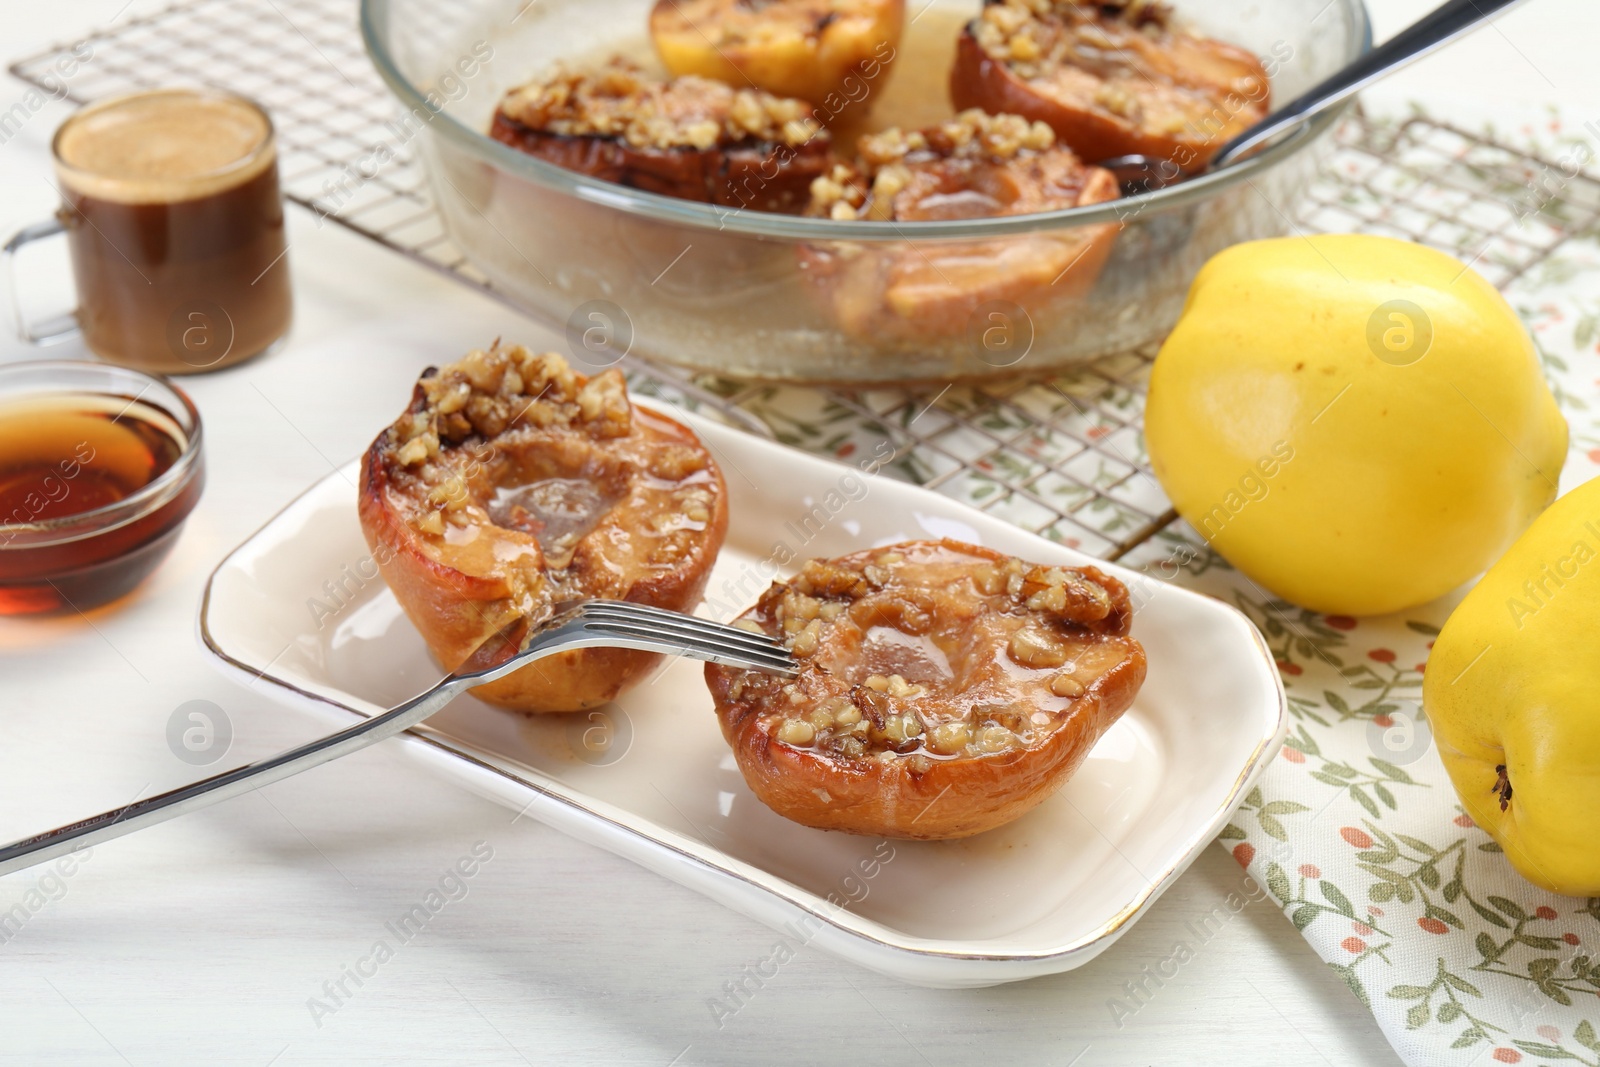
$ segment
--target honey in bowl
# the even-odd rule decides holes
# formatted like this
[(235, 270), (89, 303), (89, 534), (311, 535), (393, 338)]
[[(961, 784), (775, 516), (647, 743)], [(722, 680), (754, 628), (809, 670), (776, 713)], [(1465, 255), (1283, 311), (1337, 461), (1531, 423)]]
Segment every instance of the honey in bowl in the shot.
[(197, 420), (183, 395), (165, 386), (176, 412), (135, 391), (130, 394), (62, 391), (0, 397), (0, 614), (12, 615), (89, 609), (127, 594), (164, 559), (203, 489)]

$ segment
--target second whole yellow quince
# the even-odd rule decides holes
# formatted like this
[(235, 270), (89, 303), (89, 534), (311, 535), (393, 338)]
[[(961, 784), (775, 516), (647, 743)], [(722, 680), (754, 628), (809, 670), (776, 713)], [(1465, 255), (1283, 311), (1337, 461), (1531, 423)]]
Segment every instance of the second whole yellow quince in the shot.
[(1437, 638), (1427, 665), (1422, 699), (1440, 755), (1467, 814), (1500, 844), (1511, 864), (1534, 884), (1573, 897), (1600, 895), (1600, 656), (1596, 656), (1594, 619), (1600, 608), (1600, 478), (1572, 490), (1547, 510), (1458, 605)]
[(1568, 443), (1568, 429), (1546, 384), (1531, 340), (1513, 309), (1484, 278), (1451, 256), (1407, 242), (1362, 234), (1273, 239), (1235, 246), (1212, 258), (1194, 282), (1181, 320), (1163, 347), (1152, 372), (1144, 426), (1151, 463), (1176, 508), (1231, 564), (1271, 593), (1321, 613), (1350, 615), (1386, 614), (1438, 598), (1487, 569), (1554, 498)]

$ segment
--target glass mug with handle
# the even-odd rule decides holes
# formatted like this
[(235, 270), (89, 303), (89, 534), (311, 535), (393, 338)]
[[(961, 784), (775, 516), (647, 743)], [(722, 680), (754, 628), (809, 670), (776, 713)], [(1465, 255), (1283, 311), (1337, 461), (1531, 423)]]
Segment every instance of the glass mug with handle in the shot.
[[(283, 205), (278, 182), (276, 136), (266, 111), (245, 97), (208, 89), (164, 89), (136, 93), (88, 105), (62, 124), (51, 145), (63, 205), (56, 218), (19, 231), (3, 248), (19, 332), (34, 344), (51, 344), (81, 331), (89, 349), (111, 362), (148, 371), (182, 374), (218, 369), (247, 360), (272, 348), (287, 332), (293, 315)], [(26, 243), (63, 233), (67, 236), (79, 303), (76, 313), (39, 326), (28, 325), (18, 303), (14, 273), (16, 253)]]

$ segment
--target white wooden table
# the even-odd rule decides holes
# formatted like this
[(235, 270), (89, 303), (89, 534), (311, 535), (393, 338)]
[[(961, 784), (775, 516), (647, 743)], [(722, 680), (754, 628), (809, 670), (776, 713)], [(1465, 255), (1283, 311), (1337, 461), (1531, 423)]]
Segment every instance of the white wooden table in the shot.
[[(0, 880), (0, 914), (22, 904), (27, 922), (0, 935), (0, 1064), (596, 1063), (653, 1065), (714, 1063), (1391, 1064), (1398, 1062), (1368, 1014), (1271, 905), (1250, 902), (1235, 914), (1227, 898), (1247, 890), (1242, 871), (1213, 847), (1107, 955), (1075, 973), (984, 991), (944, 992), (902, 987), (804, 948), (720, 1027), (708, 1002), (772, 951), (775, 934), (680, 887), (417, 772), (380, 747), (253, 795), (98, 849), (68, 878), (42, 883), (33, 871)], [(236, 735), (228, 763), (252, 759), (314, 735), (311, 721), (220, 679), (195, 645), (194, 618), (201, 583), (218, 558), (333, 464), (355, 455), (404, 404), (416, 368), (388, 362), (371, 337), (398, 328), (438, 339), (441, 360), (499, 333), (558, 348), (549, 332), (297, 210), (290, 220), (298, 321), (288, 347), (261, 363), (186, 382), (205, 417), (210, 483), (172, 560), (131, 600), (90, 617), (0, 622), (0, 838), (13, 839), (196, 777), (167, 747), (167, 719), (186, 700), (207, 699), (226, 709)], [(1421, 99), (1457, 119), (1534, 114), (1549, 99), (1600, 101), (1591, 0), (1541, 0), (1379, 91), (1386, 100)], [(48, 104), (0, 146), (0, 231), (8, 232), (53, 210), (46, 144), (66, 109)], [(154, 5), (110, 0), (49, 4), (0, 0), (0, 43), (9, 58)], [(456, 861), (476, 848), (493, 852), (459, 899), (358, 985), (347, 971)], [(60, 250), (33, 259), (31, 302), (70, 301)], [(1380, 37), (1431, 6), (1430, 0), (1376, 0)], [(1194, 957), (1160, 985), (1144, 978), (1184, 940)], [(1129, 1003), (1129, 983), (1144, 984), (1137, 1013), (1111, 1011), (1113, 997)], [(7, 334), (0, 361), (38, 357)], [(22, 85), (0, 83), (0, 112), (23, 97)], [(49, 354), (81, 357), (71, 343)]]

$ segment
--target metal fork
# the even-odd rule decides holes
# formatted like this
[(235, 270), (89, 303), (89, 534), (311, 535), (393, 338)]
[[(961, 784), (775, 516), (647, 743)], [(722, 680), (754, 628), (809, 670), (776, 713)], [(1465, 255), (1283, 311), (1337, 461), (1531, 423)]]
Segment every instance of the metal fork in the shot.
[(388, 711), (310, 743), (127, 806), (0, 847), (0, 876), (109, 840), (268, 785), (369, 746), (417, 725), (473, 687), (496, 680), (549, 655), (589, 647), (612, 647), (673, 654), (792, 676), (797, 670), (787, 650), (763, 635), (677, 613), (627, 602), (595, 600), (566, 611), (534, 629), (520, 623), (487, 639), (462, 666), (425, 692)]

